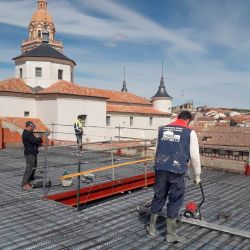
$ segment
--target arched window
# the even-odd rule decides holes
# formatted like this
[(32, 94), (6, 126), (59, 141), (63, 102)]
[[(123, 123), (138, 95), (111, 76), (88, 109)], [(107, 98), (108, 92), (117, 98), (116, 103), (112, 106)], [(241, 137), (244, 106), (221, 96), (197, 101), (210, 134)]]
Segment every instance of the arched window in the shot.
[(39, 29), (38, 33), (38, 37), (41, 38), (41, 31)]

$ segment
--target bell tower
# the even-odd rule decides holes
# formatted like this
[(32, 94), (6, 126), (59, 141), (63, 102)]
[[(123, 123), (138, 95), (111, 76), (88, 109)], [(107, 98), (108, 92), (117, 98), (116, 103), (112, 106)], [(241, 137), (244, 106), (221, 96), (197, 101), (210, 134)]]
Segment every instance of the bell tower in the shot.
[(55, 34), (56, 32), (52, 17), (49, 13), (47, 7), (48, 4), (46, 0), (38, 0), (37, 3), (37, 8), (33, 15), (29, 25), (28, 32), (29, 30), (29, 38), (22, 42), (21, 49), (22, 53), (24, 53), (39, 46), (42, 42), (42, 31), (46, 29), (49, 33), (49, 44), (54, 48), (61, 52), (63, 52), (63, 45), (61, 41), (56, 41), (55, 38)]

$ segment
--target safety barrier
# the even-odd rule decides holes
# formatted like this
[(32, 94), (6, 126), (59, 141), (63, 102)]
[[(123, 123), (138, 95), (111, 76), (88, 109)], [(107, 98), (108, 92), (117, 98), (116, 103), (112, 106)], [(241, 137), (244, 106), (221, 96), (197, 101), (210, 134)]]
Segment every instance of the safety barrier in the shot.
[[(154, 158), (149, 156), (154, 154), (154, 149), (155, 143), (150, 140), (143, 140), (139, 138), (111, 138), (108, 140), (83, 144), (83, 152), (78, 145), (74, 143), (67, 145), (49, 146), (48, 133), (44, 143), (44, 150), (42, 150), (43, 158), (43, 197), (49, 199), (53, 199), (68, 205), (76, 206), (79, 211), (86, 203), (96, 199), (108, 197), (128, 190), (132, 190), (141, 187), (145, 187), (154, 183), (154, 175), (152, 172), (152, 165), (147, 162), (152, 162)], [(77, 186), (73, 191), (71, 187), (62, 187), (60, 183), (64, 180), (74, 179), (77, 178)], [(89, 183), (85, 182), (85, 177), (93, 173), (96, 175), (93, 181)], [(53, 176), (56, 185), (52, 182), (52, 187), (48, 188), (45, 182)], [(62, 174), (65, 169), (70, 172), (62, 177)], [(57, 198), (63, 196), (63, 202)], [(52, 176), (50, 171), (55, 171)], [(61, 172), (58, 176), (58, 168)], [(69, 191), (63, 191), (71, 189)]]

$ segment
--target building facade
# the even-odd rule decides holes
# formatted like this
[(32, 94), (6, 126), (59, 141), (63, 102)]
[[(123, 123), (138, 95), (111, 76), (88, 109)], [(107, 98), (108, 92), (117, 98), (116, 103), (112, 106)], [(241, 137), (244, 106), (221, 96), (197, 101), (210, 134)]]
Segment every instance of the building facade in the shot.
[(63, 48), (62, 43), (55, 41), (55, 27), (51, 15), (49, 14), (46, 0), (39, 0), (37, 8), (29, 25), (29, 31), (28, 40), (22, 43), (21, 48), (22, 54), (14, 58), (15, 66), (15, 78), (6, 79), (0, 82), (0, 117), (22, 117), (39, 118), (51, 131), (51, 138), (57, 140), (64, 140), (71, 141), (75, 140), (73, 124), (79, 114), (85, 116), (84, 125), (85, 141), (99, 141), (117, 137), (118, 136), (126, 138), (155, 138), (156, 136), (158, 127), (171, 121), (171, 117), (172, 97), (167, 94), (162, 73), (162, 75), (158, 92), (153, 96), (151, 100), (135, 95), (127, 89), (125, 78), (124, 79), (121, 91), (115, 91), (85, 87), (74, 83), (74, 70), (76, 63), (71, 59), (63, 54)]

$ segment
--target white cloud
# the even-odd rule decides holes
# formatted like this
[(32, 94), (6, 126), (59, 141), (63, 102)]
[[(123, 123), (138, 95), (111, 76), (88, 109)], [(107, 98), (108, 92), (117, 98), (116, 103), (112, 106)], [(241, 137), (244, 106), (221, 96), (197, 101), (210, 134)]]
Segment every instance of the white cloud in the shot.
[(239, 52), (246, 50), (250, 51), (250, 46), (249, 42), (250, 37), (249, 28), (250, 18), (249, 14), (250, 2), (248, 1), (216, 1), (190, 1), (186, 2), (186, 4), (192, 14), (193, 26), (193, 38), (197, 41), (199, 41), (203, 44), (207, 44), (221, 46), (225, 48), (236, 50)]
[[(168, 93), (174, 97), (174, 103), (192, 99), (196, 105), (207, 104), (213, 106), (242, 107), (249, 108), (250, 104), (249, 100), (250, 58), (249, 60), (250, 45), (249, 20), (250, 22), (247, 5), (242, 5), (237, 1), (230, 1), (230, 5), (223, 1), (189, 1), (185, 2), (190, 11), (191, 24), (185, 25), (177, 30), (171, 30), (133, 10), (129, 9), (110, 0), (78, 0), (82, 5), (75, 6), (72, 1), (60, 0), (60, 6), (58, 0), (49, 0), (49, 9), (54, 19), (58, 35), (65, 33), (70, 39), (75, 38), (74, 46), (69, 43), (65, 49), (65, 54), (77, 62), (76, 77), (76, 82), (86, 86), (119, 90), (122, 86), (123, 76), (122, 66), (126, 66), (126, 75), (127, 86), (129, 90), (139, 95), (149, 97), (155, 94), (158, 88), (161, 74), (161, 61), (165, 61), (165, 81)], [(27, 27), (35, 8), (35, 0), (0, 0), (0, 6), (1, 12), (0, 21), (22, 27)], [(124, 57), (122, 56), (128, 51), (123, 51), (117, 56), (107, 56), (107, 50), (116, 51), (120, 43), (131, 42), (139, 44), (147, 51), (153, 48), (147, 45), (152, 43), (161, 45), (162, 54), (152, 55), (152, 53), (142, 58), (134, 54)], [(0, 62), (10, 61), (11, 57), (16, 55), (19, 48), (9, 49), (1, 48), (0, 53)], [(85, 49), (84, 40), (85, 36), (103, 42), (104, 47), (93, 46), (93, 50)], [(14, 69), (0, 71), (1, 78), (13, 76)], [(227, 50), (227, 54), (222, 54), (221, 50)], [(245, 70), (238, 69), (245, 66)], [(231, 66), (235, 63), (236, 67)]]
[[(196, 43), (173, 31), (162, 26), (134, 11), (118, 4), (113, 1), (105, 0), (98, 1), (94, 0), (89, 1), (81, 0), (83, 5), (100, 12), (109, 16), (111, 18), (102, 18), (93, 16), (86, 14), (80, 10), (79, 6), (75, 6), (64, 0), (61, 0), (59, 5), (57, 0), (49, 2), (49, 7), (56, 23), (57, 30), (64, 33), (85, 36), (112, 42), (124, 41), (123, 40), (141, 43), (145, 43), (155, 41), (164, 41), (181, 49), (186, 49), (200, 52), (205, 50), (200, 44)], [(8, 23), (19, 26), (26, 27), (30, 17), (30, 13), (34, 12), (34, 1), (28, 0), (21, 1), (0, 1), (0, 9), (4, 10), (0, 17), (0, 22)]]

